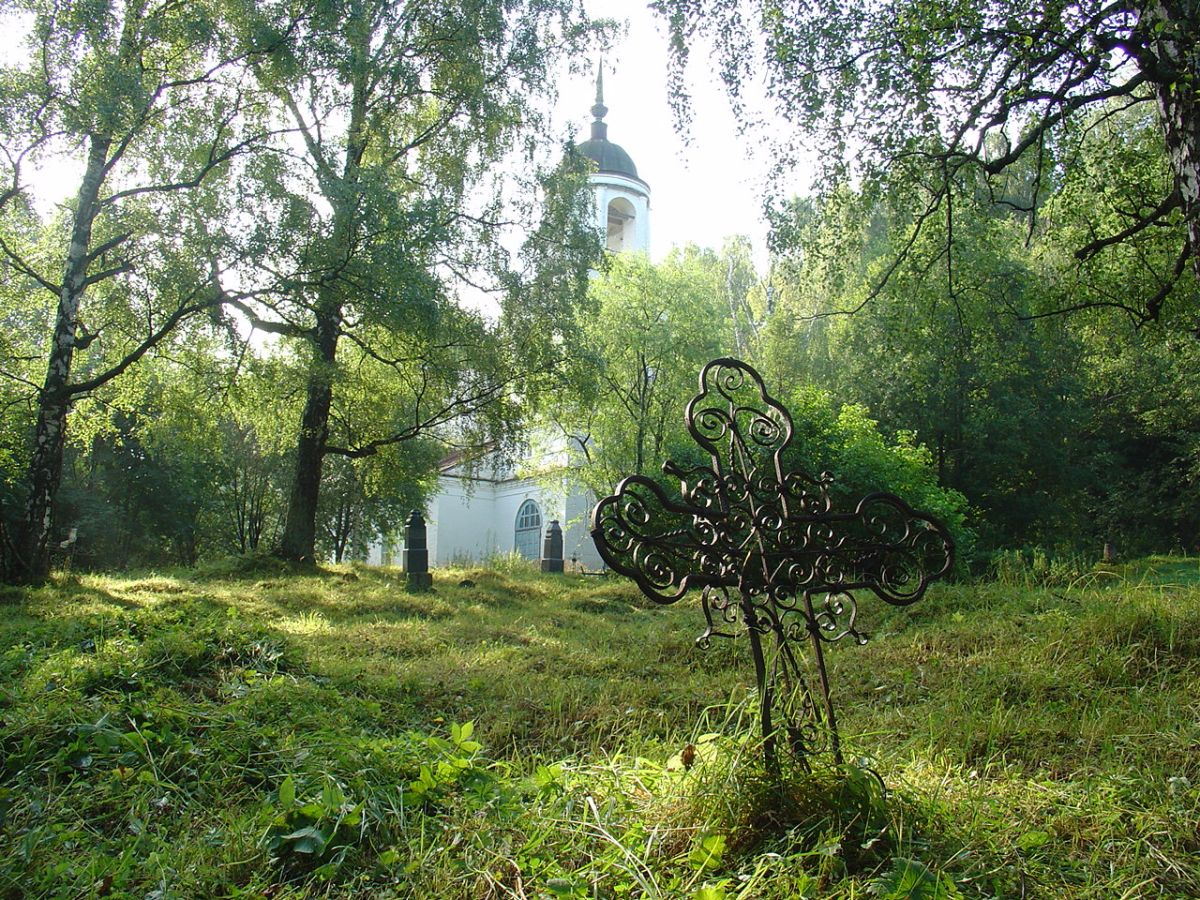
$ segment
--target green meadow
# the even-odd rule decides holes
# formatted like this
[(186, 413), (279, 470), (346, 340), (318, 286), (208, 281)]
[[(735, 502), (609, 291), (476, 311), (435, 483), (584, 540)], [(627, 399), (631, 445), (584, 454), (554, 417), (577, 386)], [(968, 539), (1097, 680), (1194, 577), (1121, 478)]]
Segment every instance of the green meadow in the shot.
[(704, 619), (695, 600), (652, 607), (624, 580), (536, 575), (517, 566), (438, 572), (433, 594), (408, 595), (398, 570), (355, 568), (301, 572), (269, 561), (226, 563), (199, 570), (122, 576), (57, 575), (47, 586), (0, 593), (0, 897), (187, 898), (411, 897), (420, 898), (1119, 898), (1200, 896), (1200, 562), (1166, 557), (1105, 569), (1055, 573), (1012, 564), (993, 581), (937, 587), (907, 610), (860, 598), (869, 644), (834, 647), (829, 666), (849, 764), (786, 768), (779, 780), (763, 773), (753, 717), (752, 673), (744, 640), (694, 647)]

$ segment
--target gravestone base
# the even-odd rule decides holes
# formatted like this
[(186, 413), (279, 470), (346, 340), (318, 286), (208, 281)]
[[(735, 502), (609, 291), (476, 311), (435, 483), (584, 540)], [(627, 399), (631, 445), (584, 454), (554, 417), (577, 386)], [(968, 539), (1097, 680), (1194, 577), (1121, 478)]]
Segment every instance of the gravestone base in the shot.
[(431, 572), (409, 572), (406, 577), (406, 591), (410, 593), (422, 593), (432, 590), (432, 585), (433, 577)]

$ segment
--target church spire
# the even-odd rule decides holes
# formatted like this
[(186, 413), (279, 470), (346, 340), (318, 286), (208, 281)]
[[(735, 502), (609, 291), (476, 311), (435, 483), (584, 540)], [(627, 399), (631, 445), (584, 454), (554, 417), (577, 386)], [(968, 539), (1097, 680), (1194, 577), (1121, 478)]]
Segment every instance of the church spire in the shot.
[(591, 125), (591, 139), (601, 141), (607, 140), (607, 124), (602, 120), (608, 111), (603, 101), (603, 65), (602, 60), (597, 67), (595, 104), (591, 108), (591, 112), (595, 118)]

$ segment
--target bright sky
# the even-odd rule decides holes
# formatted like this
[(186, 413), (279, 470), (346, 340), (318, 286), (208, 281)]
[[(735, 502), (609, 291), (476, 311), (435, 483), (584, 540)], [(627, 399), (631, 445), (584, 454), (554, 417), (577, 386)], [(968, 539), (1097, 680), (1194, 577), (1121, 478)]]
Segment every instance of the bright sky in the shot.
[[(691, 243), (718, 249), (728, 236), (743, 234), (751, 236), (760, 266), (764, 264), (767, 227), (762, 215), (762, 198), (769, 175), (769, 160), (751, 154), (754, 142), (740, 137), (723, 89), (712, 70), (702, 65), (707, 56), (702, 47), (693, 48), (693, 63), (689, 72), (695, 118), (686, 136), (677, 131), (667, 101), (668, 46), (665, 28), (642, 0), (586, 0), (591, 14), (628, 22), (628, 31), (605, 61), (604, 88), (610, 139), (628, 151), (651, 190), (651, 255), (658, 261), (673, 247)], [(577, 142), (588, 138), (594, 94), (594, 61), (589, 62), (590, 74), (569, 77), (561, 84), (557, 118), (570, 123)], [(42, 203), (48, 208), (74, 190), (75, 178), (57, 177), (52, 172), (38, 180)], [(23, 48), (13, 45), (20, 29), (7, 29), (0, 41), (0, 61), (23, 55)], [(808, 190), (808, 173), (797, 172), (790, 191), (800, 194)]]
[[(694, 49), (689, 74), (695, 119), (686, 138), (677, 131), (667, 101), (668, 44), (665, 27), (642, 0), (589, 0), (590, 14), (629, 21), (628, 33), (605, 62), (604, 89), (609, 139), (623, 147), (632, 157), (640, 176), (651, 188), (651, 256), (661, 260), (672, 247), (689, 243), (718, 249), (726, 237), (745, 233), (752, 238), (760, 265), (765, 259), (766, 224), (762, 215), (762, 200), (770, 160), (753, 158), (750, 151), (753, 142), (740, 137), (723, 89), (713, 71), (701, 65), (707, 54)], [(575, 125), (576, 140), (587, 140), (594, 97), (594, 75), (573, 78), (561, 88), (559, 112)], [(808, 174), (798, 171), (792, 190), (796, 193), (808, 192)]]

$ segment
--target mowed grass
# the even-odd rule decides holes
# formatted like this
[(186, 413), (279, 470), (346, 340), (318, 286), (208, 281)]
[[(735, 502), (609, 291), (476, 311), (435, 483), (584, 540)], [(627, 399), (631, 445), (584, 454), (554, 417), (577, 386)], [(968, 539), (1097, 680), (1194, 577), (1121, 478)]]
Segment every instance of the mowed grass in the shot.
[(620, 579), (542, 576), (518, 569), (439, 571), (433, 594), (407, 595), (401, 572), (360, 568), (301, 573), (263, 562), (240, 562), (193, 573), (58, 577), (45, 588), (0, 592), (0, 897), (577, 897), (785, 898), (798, 897), (1200, 897), (1200, 562), (1173, 557), (1091, 572), (1051, 587), (990, 583), (939, 587), (913, 608), (894, 609), (863, 595), (860, 616), (872, 642), (833, 647), (828, 659), (847, 756), (868, 766), (788, 768), (782, 781), (764, 775), (754, 737), (752, 673), (744, 640), (693, 646), (704, 619), (694, 600), (657, 608)]

